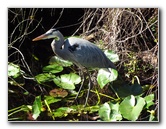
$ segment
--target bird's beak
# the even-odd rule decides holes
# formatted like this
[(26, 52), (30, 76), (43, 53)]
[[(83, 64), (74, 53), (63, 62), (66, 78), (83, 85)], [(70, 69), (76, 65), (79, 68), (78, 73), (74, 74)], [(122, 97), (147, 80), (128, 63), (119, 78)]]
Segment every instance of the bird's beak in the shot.
[(47, 39), (48, 35), (47, 34), (43, 34), (33, 39), (32, 41), (37, 41)]

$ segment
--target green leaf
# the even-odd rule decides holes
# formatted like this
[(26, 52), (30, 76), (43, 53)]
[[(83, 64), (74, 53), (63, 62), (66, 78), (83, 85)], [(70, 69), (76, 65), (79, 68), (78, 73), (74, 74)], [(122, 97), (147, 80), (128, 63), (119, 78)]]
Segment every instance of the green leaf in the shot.
[(58, 77), (53, 80), (56, 85), (64, 89), (75, 89), (75, 84), (79, 84), (81, 81), (81, 77), (78, 75), (74, 73), (69, 73), (71, 74), (66, 74), (62, 75), (59, 77)]
[(69, 113), (73, 110), (71, 108), (67, 107), (62, 107), (60, 108), (59, 108), (55, 111), (53, 113), (55, 117), (60, 117), (60, 118), (68, 115), (68, 113)]
[(25, 83), (25, 81), (22, 75), (21, 74), (21, 70), (19, 66), (15, 64), (11, 63), (8, 63), (8, 75), (9, 79), (8, 77), (8, 83), (12, 84), (10, 85), (19, 86), (23, 86)]
[(43, 72), (47, 72), (55, 74), (55, 73), (59, 73), (59, 72), (63, 71), (63, 67), (58, 65), (59, 64), (53, 64), (51, 65), (50, 65), (43, 67)]
[(61, 107), (57, 109), (54, 111), (53, 110), (54, 117), (61, 117), (59, 118), (64, 117), (65, 117), (69, 114), (73, 115), (74, 114), (80, 115), (80, 114), (88, 112), (90, 113), (97, 112), (99, 110), (99, 106), (89, 106), (91, 107), (87, 106), (89, 107), (85, 107), (82, 105), (72, 105), (74, 106), (66, 107)]
[(137, 120), (145, 104), (145, 102), (144, 98), (140, 97), (139, 96), (135, 97), (133, 95), (126, 97), (120, 104), (120, 105), (119, 109), (123, 117), (127, 119), (127, 120), (131, 120), (133, 121)]
[(152, 85), (143, 85), (142, 88), (144, 92), (152, 89), (156, 86)]
[(151, 110), (150, 112), (149, 110), (150, 114), (149, 121), (157, 121), (157, 118), (155, 116), (155, 110)]
[(106, 69), (99, 69), (97, 77), (97, 81), (101, 88), (103, 88), (106, 84), (115, 80), (116, 80), (117, 76), (118, 76), (118, 72), (117, 71), (113, 69), (108, 69), (110, 70)]
[(23, 93), (25, 94), (23, 95), (29, 95), (29, 92), (27, 91)]
[(153, 103), (154, 99), (154, 94), (149, 94), (148, 96), (144, 97), (144, 98), (146, 102), (146, 107), (148, 110), (150, 106), (154, 105), (154, 101)]
[(60, 66), (67, 67), (71, 66), (73, 63), (62, 59), (56, 56), (55, 56), (51, 57), (51, 58), (49, 62), (49, 64), (56, 64)]
[(119, 110), (119, 103), (115, 103), (114, 105), (114, 103), (110, 103), (111, 112), (110, 117), (110, 121), (117, 121), (118, 119), (118, 121), (122, 120), (122, 116)]
[(40, 115), (42, 106), (41, 97), (42, 96), (37, 96), (35, 99), (35, 100), (32, 107), (32, 115), (33, 113), (32, 117), (36, 120), (39, 115)]
[[(91, 113), (99, 111), (99, 106), (98, 105), (87, 107), (90, 109), (86, 111), (90, 111), (88, 112)], [(85, 108), (86, 110), (86, 107)]]
[(99, 109), (99, 113), (98, 111), (100, 118), (104, 121), (110, 121), (110, 114), (111, 110), (109, 104), (108, 103), (104, 103)]
[(35, 76), (36, 80), (40, 83), (52, 81), (55, 77), (56, 76), (48, 73), (42, 73), (44, 74), (39, 74)]
[(104, 52), (107, 57), (113, 62), (115, 62), (119, 61), (119, 56), (116, 54), (111, 50), (105, 50)]
[(45, 100), (46, 100), (48, 104), (55, 103), (61, 101), (61, 99), (50, 96), (45, 96)]
[(39, 61), (39, 58), (33, 54), (32, 53), (32, 57), (37, 61)]
[(20, 67), (19, 66), (12, 63), (8, 63), (8, 76), (15, 78), (19, 77), (21, 75), (20, 71)]

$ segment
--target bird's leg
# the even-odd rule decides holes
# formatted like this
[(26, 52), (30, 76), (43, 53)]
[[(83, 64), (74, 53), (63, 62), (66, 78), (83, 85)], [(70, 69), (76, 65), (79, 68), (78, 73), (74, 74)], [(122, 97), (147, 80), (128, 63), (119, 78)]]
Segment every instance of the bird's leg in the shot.
[(77, 99), (80, 92), (84, 83), (84, 77), (85, 79), (84, 74), (82, 70), (83, 69), (80, 70), (82, 78), (82, 82), (77, 94), (75, 98), (75, 102), (76, 100)]
[[(87, 104), (87, 103), (89, 96), (90, 91), (92, 82), (91, 80), (91, 76), (88, 70), (86, 68), (86, 70), (88, 74), (89, 81), (88, 86), (88, 90), (85, 102), (84, 106), (88, 105)], [(75, 102), (76, 100), (77, 99), (80, 92), (84, 83), (85, 77), (83, 72), (82, 69), (80, 70), (82, 78), (82, 82), (77, 94), (75, 98)]]
[(89, 77), (88, 90), (86, 100), (84, 106), (88, 105), (87, 104), (87, 103), (89, 96), (90, 91), (92, 82), (91, 80), (91, 76), (88, 70), (87, 71)]

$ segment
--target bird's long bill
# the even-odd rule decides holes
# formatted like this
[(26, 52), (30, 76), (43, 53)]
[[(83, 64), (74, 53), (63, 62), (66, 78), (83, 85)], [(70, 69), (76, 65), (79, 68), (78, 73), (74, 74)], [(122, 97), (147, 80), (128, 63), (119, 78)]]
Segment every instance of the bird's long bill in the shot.
[(46, 34), (43, 34), (33, 39), (32, 41), (44, 40), (45, 39), (48, 37)]

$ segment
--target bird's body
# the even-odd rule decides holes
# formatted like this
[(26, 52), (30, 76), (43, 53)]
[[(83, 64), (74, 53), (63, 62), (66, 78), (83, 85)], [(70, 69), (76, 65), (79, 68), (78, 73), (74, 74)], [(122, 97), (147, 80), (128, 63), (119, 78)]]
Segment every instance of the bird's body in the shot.
[[(65, 40), (64, 39), (63, 35), (57, 30), (53, 29), (51, 29), (44, 34), (32, 40), (34, 41), (41, 40), (41, 39), (54, 38), (54, 40), (52, 41), (51, 46), (54, 53), (63, 59), (66, 60), (70, 61), (74, 63), (78, 66), (80, 67), (93, 68), (111, 68), (116, 69), (115, 65), (109, 60), (101, 49), (100, 49), (94, 44), (84, 39), (73, 37), (71, 37)], [(59, 39), (55, 39), (57, 36), (58, 38)]]
[[(50, 29), (50, 30), (46, 32), (46, 33), (39, 36), (32, 40), (35, 41), (47, 39), (54, 38), (54, 39), (51, 44), (52, 49), (55, 54), (65, 60), (71, 61), (82, 69), (82, 67), (89, 68), (111, 68), (116, 69), (115, 65), (109, 60), (101, 49), (100, 49), (94, 44), (84, 39), (73, 37), (71, 37), (65, 40), (63, 36), (58, 30), (54, 29)], [(85, 103), (86, 106), (88, 98), (91, 85), (90, 73), (89, 76), (89, 87)], [(81, 85), (77, 95), (76, 98), (77, 98), (80, 91), (82, 87), (82, 85)], [(84, 81), (84, 76), (83, 79)]]
[(78, 66), (80, 67), (93, 68), (114, 68), (115, 70), (115, 66), (114, 65), (98, 47), (90, 42), (86, 40), (79, 38), (71, 37), (65, 40), (63, 45), (58, 47), (62, 47), (61, 48), (57, 48), (56, 45), (56, 40), (53, 40), (53, 42), (51, 44), (52, 47), (54, 52), (55, 53), (59, 56), (65, 60), (66, 60), (70, 61), (74, 63)]

